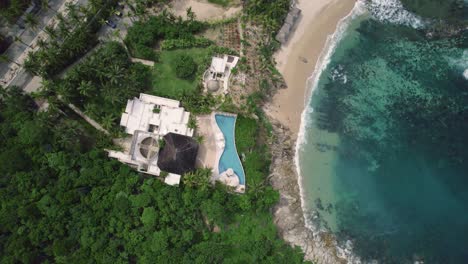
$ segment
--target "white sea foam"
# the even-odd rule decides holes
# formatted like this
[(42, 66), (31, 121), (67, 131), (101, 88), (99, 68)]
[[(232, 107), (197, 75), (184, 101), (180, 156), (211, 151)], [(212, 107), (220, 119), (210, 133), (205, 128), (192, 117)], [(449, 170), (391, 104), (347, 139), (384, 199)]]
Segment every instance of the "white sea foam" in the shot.
[(462, 56), (458, 58), (448, 57), (447, 59), (450, 64), (455, 66), (458, 70), (461, 70), (463, 77), (468, 80), (468, 50), (465, 50), (462, 55)]
[(347, 82), (347, 77), (346, 72), (343, 66), (342, 65), (338, 65), (337, 67), (332, 70), (331, 77), (333, 81), (338, 81), (344, 84), (348, 83)]
[[(308, 79), (306, 84), (307, 90), (305, 97), (305, 107), (301, 115), (301, 123), (295, 148), (295, 164), (298, 175), (298, 183), (300, 188), (301, 204), (304, 214), (306, 227), (312, 231), (314, 235), (314, 239), (320, 239), (318, 235), (321, 231), (320, 227), (313, 223), (314, 216), (317, 217), (316, 212), (309, 210), (306, 199), (306, 191), (302, 185), (303, 177), (300, 167), (299, 155), (304, 145), (307, 144), (306, 132), (311, 123), (311, 115), (314, 111), (310, 104), (314, 90), (317, 88), (321, 75), (330, 63), (331, 57), (337, 46), (344, 36), (352, 21), (362, 15), (369, 14), (375, 19), (384, 22), (410, 26), (417, 29), (423, 28), (431, 22), (422, 18), (406, 10), (399, 0), (358, 0), (350, 14), (349, 14), (340, 21), (334, 34), (328, 37), (324, 50), (322, 51), (313, 73)], [(352, 241), (347, 241), (343, 246), (337, 246), (337, 251), (341, 257), (346, 258), (348, 263), (361, 263), (360, 257), (353, 255), (352, 245)], [(344, 72), (338, 72), (336, 76), (338, 80), (346, 83), (347, 77)], [(463, 73), (464, 77), (468, 80), (468, 67)]]
[[(336, 48), (341, 39), (345, 36), (347, 30), (351, 22), (358, 17), (368, 13), (363, 0), (356, 1), (356, 3), (352, 11), (347, 16), (340, 20), (334, 34), (328, 37), (324, 49), (321, 53), (318, 61), (312, 74), (307, 81), (307, 92), (305, 96), (305, 107), (301, 115), (301, 124), (295, 148), (295, 163), (298, 176), (298, 182), (300, 189), (301, 201), (306, 227), (312, 231), (315, 239), (319, 239), (318, 236), (321, 230), (311, 220), (314, 213), (307, 208), (305, 198), (305, 191), (302, 185), (303, 180), (300, 168), (299, 159), (299, 153), (303, 145), (307, 143), (306, 134), (306, 130), (311, 121), (310, 119), (311, 113), (315, 110), (310, 105), (313, 92), (317, 86), (321, 75), (330, 62), (331, 56)], [(337, 246), (337, 251), (341, 253), (348, 261), (348, 263), (360, 263), (360, 259), (352, 254), (352, 250), (348, 248), (344, 248)], [(346, 77), (345, 75), (344, 81), (346, 81)]]
[(393, 23), (397, 24), (410, 26), (417, 29), (424, 28), (428, 22), (415, 14), (405, 10), (402, 4), (399, 0), (367, 0), (366, 4), (369, 11), (374, 18), (380, 21)]
[(464, 70), (463, 75), (466, 80), (468, 80), (468, 50), (465, 50), (463, 53), (462, 57), (459, 63), (460, 63), (460, 65)]

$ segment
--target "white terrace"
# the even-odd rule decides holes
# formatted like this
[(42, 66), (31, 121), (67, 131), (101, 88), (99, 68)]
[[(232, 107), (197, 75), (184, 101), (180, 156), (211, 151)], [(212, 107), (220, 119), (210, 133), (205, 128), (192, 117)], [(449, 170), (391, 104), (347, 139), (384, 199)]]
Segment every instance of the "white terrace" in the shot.
[(184, 108), (180, 107), (180, 102), (175, 100), (149, 95), (141, 93), (139, 98), (135, 98), (132, 100), (128, 100), (125, 112), (122, 116), (120, 125), (124, 127), (127, 133), (133, 135), (137, 131), (144, 131), (154, 133), (162, 136), (171, 132), (178, 134), (189, 136), (193, 136), (193, 129), (188, 128), (188, 125), (190, 113), (186, 112)]

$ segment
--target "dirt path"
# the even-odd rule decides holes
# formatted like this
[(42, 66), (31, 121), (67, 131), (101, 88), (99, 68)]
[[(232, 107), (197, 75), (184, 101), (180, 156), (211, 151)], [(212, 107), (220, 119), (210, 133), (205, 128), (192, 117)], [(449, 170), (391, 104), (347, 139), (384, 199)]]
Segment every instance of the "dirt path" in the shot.
[(181, 16), (186, 19), (186, 11), (190, 6), (195, 15), (198, 20), (207, 21), (221, 20), (222, 19), (230, 18), (238, 14), (242, 9), (241, 5), (232, 6), (227, 8), (224, 8), (218, 5), (210, 3), (205, 0), (175, 0), (172, 4), (172, 10), (176, 16)]

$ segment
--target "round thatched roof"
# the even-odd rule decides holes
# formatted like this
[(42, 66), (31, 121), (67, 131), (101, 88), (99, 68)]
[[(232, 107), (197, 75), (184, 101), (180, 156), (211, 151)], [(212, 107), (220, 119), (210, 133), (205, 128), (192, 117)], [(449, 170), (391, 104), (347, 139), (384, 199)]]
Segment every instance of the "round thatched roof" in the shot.
[(181, 175), (194, 170), (195, 166), (196, 159), (198, 152), (198, 144), (190, 137), (178, 134), (172, 133), (167, 133), (163, 138), (165, 142), (164, 146), (160, 149), (158, 161), (157, 163), (159, 168), (164, 171)]

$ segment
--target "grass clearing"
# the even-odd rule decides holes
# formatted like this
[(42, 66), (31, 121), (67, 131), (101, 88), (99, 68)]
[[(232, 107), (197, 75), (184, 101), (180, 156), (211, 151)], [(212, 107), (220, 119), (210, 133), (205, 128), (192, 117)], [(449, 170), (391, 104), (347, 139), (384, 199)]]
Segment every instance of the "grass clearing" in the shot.
[(249, 152), (252, 147), (255, 146), (256, 138), (258, 131), (258, 125), (256, 120), (249, 118), (244, 117), (239, 115), (236, 121), (235, 133), (236, 145), (239, 153), (245, 153)]
[[(154, 68), (152, 85), (153, 87), (152, 91), (154, 95), (178, 99), (183, 94), (197, 91), (197, 87), (200, 82), (203, 73), (207, 68), (209, 64), (211, 52), (209, 48), (193, 48), (189, 49), (183, 49), (167, 51), (162, 51), (160, 55), (160, 61), (156, 63)], [(197, 65), (197, 71), (193, 80), (187, 80), (181, 79), (176, 76), (175, 65), (176, 58), (181, 55), (191, 56)]]

